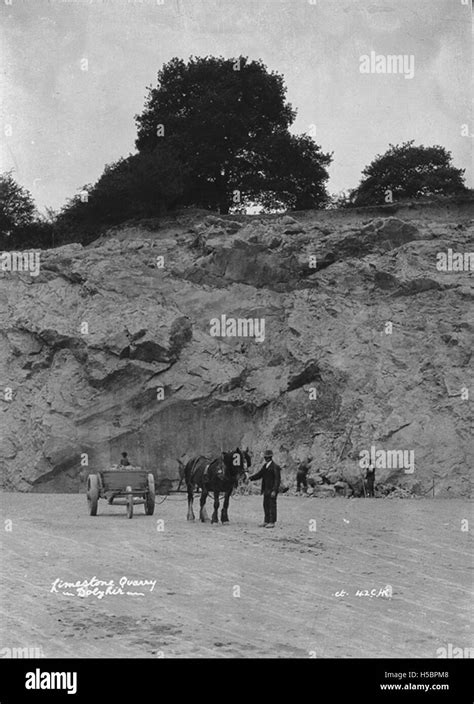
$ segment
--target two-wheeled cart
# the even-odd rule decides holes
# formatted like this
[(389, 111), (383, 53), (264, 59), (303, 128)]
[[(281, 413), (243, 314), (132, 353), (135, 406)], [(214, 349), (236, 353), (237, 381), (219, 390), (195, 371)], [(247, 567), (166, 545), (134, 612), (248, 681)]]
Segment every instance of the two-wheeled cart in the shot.
[(124, 468), (124, 469), (112, 469), (90, 474), (87, 480), (87, 501), (89, 509), (89, 514), (93, 516), (97, 515), (98, 502), (99, 498), (107, 499), (109, 504), (120, 505), (125, 505), (127, 510), (127, 518), (133, 518), (134, 505), (144, 504), (145, 515), (153, 515), (155, 506), (155, 483), (153, 474), (145, 470), (139, 469)]

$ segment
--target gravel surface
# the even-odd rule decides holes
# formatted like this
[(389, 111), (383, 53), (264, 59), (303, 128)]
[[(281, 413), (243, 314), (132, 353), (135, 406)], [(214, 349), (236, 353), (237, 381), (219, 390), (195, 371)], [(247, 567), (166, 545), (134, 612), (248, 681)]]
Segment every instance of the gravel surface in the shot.
[[(171, 496), (148, 517), (139, 505), (132, 520), (127, 519), (125, 509), (100, 500), (97, 517), (89, 517), (84, 494), (1, 494), (2, 512), (5, 524), (1, 541), (2, 571), (1, 623), (0, 647), (38, 649), (46, 657), (370, 657), (436, 658), (438, 647), (472, 647), (472, 503), (466, 500), (315, 499), (283, 496), (279, 498), (279, 522), (274, 530), (257, 527), (262, 520), (261, 499), (257, 495), (231, 499), (229, 526), (186, 522), (186, 496)], [(110, 593), (98, 598), (105, 586), (86, 596), (73, 584), (94, 578), (109, 583)], [(139, 580), (142, 584), (124, 584), (122, 579)], [(392, 597), (382, 590), (390, 584)]]

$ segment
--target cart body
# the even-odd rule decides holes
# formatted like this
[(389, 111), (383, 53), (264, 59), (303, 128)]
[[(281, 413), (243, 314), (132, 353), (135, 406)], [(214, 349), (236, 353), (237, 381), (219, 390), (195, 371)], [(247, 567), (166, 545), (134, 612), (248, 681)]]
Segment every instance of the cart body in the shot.
[(146, 515), (153, 515), (155, 504), (155, 484), (153, 474), (140, 468), (132, 468), (128, 467), (123, 469), (112, 469), (100, 471), (89, 475), (87, 482), (87, 499), (90, 515), (97, 515), (98, 498), (107, 499), (109, 504), (126, 505), (128, 518), (133, 518), (133, 507), (138, 504), (144, 504)]

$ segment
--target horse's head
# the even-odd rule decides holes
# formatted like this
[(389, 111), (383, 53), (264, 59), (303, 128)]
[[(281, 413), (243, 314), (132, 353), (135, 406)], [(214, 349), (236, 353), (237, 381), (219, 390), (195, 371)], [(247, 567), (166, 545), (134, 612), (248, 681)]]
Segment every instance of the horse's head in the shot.
[(236, 482), (245, 471), (246, 467), (245, 453), (238, 448), (230, 452), (223, 452), (222, 456), (226, 474), (231, 479)]

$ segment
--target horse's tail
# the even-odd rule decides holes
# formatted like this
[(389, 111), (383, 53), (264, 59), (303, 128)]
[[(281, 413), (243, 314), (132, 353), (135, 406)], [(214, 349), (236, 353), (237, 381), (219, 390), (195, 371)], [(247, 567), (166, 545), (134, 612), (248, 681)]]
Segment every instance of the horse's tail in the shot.
[(180, 482), (182, 482), (185, 476), (185, 469), (186, 465), (178, 458), (176, 460), (178, 464), (178, 469)]
[(181, 487), (182, 484), (185, 479), (185, 465), (181, 459), (177, 458), (176, 459), (176, 460), (178, 464), (178, 472), (179, 480), (178, 489), (176, 490), (180, 491)]

